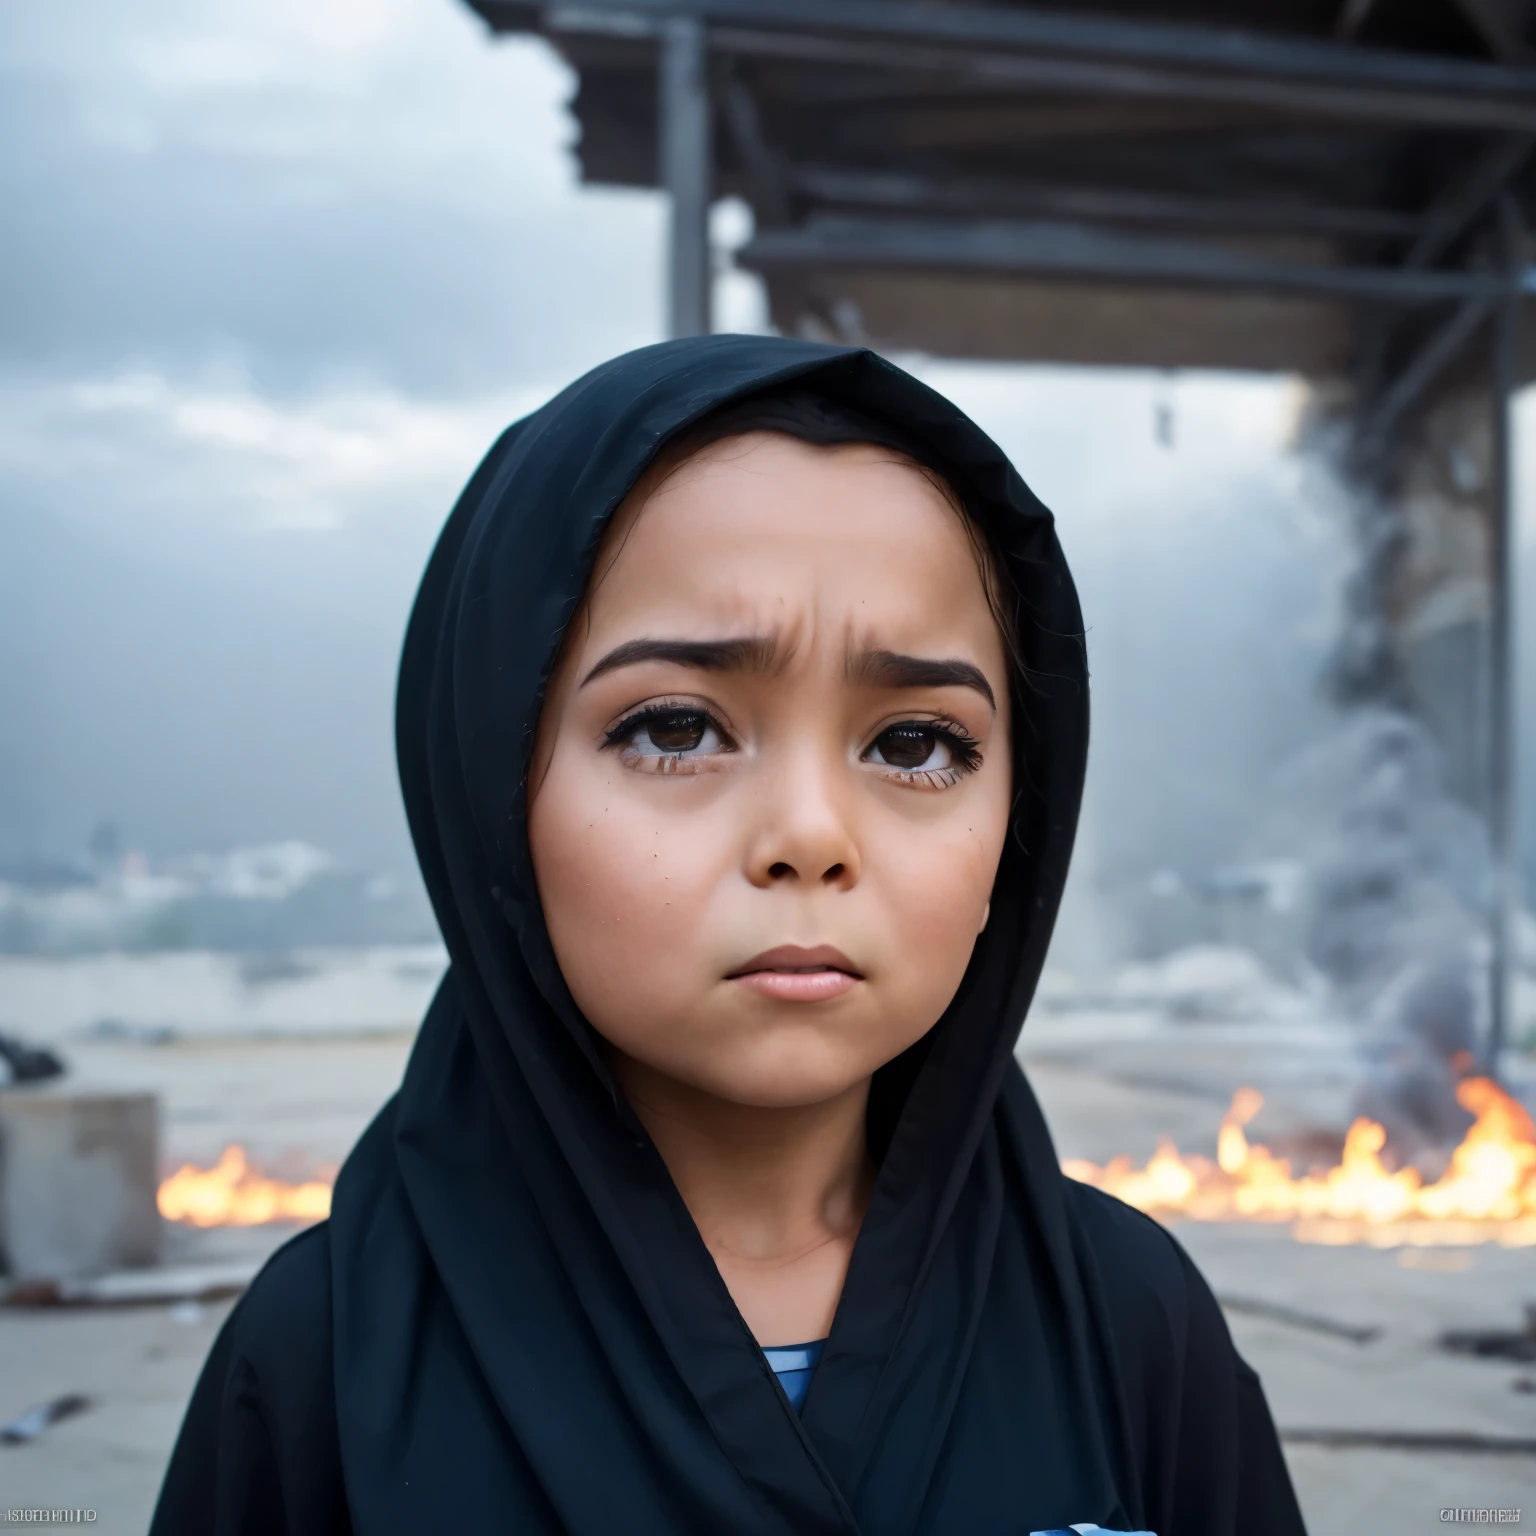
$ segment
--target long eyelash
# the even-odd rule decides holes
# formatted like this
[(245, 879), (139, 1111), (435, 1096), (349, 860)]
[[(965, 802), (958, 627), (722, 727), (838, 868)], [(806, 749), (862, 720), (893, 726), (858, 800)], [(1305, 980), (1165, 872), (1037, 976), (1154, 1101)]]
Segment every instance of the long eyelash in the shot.
[(951, 720), (915, 720), (899, 721), (886, 730), (906, 725), (919, 726), (944, 740), (950, 747), (956, 761), (950, 770), (890, 770), (912, 778), (932, 782), (935, 778), (951, 773), (958, 777), (973, 772), (981, 766), (983, 759), (979, 743), (959, 724)]
[(700, 714), (708, 723), (721, 737), (722, 742), (730, 742), (730, 737), (723, 724), (710, 710), (693, 703), (670, 704), (664, 701), (654, 701), (641, 707), (624, 717), (605, 733), (602, 747), (607, 748), (623, 745), (633, 737), (637, 729), (648, 721), (672, 719), (681, 714)]
[(955, 722), (938, 721), (930, 723), (929, 727), (949, 744), (964, 772), (973, 772), (981, 766), (983, 760), (979, 742)]

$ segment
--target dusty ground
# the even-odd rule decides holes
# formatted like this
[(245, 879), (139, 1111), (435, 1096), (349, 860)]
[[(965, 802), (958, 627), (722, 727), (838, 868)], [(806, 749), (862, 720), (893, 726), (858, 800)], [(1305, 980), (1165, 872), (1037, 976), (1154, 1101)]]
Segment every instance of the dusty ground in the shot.
[[(1179, 1233), (1229, 1308), (1238, 1346), (1263, 1376), (1278, 1423), (1287, 1431), (1465, 1433), (1536, 1437), (1536, 1370), (1446, 1355), (1433, 1342), (1442, 1328), (1519, 1325), (1523, 1303), (1536, 1300), (1536, 1254), (1531, 1250), (1443, 1250), (1413, 1254), (1298, 1244), (1282, 1228), (1184, 1225)], [(0, 1420), (62, 1392), (85, 1392), (94, 1406), (25, 1447), (0, 1448), (0, 1506), (40, 1505), (95, 1508), (100, 1533), (140, 1533), (146, 1526), (163, 1464), (200, 1363), (229, 1305), (0, 1314)], [(1239, 1082), (1257, 1082), (1270, 1097), (1269, 1122), (1281, 1130), (1342, 1099), (1349, 1069), (1334, 1042), (1258, 1026), (1194, 1026), (1173, 1037), (1131, 1017), (1033, 1020), (1027, 1035), (1030, 1070), (1064, 1154), (1102, 1159), (1119, 1150), (1145, 1155), (1164, 1131), (1188, 1149), (1209, 1151), (1226, 1097)], [(157, 1045), (100, 1042), (71, 1048), (82, 1080), (157, 1087), (164, 1096), (166, 1160), (210, 1160), (228, 1141), (241, 1140), (260, 1161), (336, 1162), (399, 1077), (409, 1041), (400, 1035), (347, 1040), (227, 1040)], [(1313, 1536), (1438, 1530), (1443, 1506), (1506, 1506), (1536, 1517), (1536, 1457), (1352, 1448), (1293, 1442), (1287, 1450)], [(285, 1234), (257, 1232), (171, 1233), (169, 1256), (180, 1261), (259, 1255)], [(1251, 1309), (1274, 1302), (1382, 1331), (1365, 1344), (1276, 1321)]]

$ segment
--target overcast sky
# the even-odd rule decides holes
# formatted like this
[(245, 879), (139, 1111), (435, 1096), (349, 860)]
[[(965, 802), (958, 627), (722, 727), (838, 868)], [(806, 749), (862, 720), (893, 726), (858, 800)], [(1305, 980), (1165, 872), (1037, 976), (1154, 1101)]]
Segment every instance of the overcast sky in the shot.
[[(298, 835), (375, 867), (408, 863), (389, 738), (393, 666), (415, 580), (451, 499), (499, 428), (600, 359), (660, 336), (661, 206), (654, 195), (578, 188), (568, 147), (570, 76), (541, 43), (494, 41), (458, 0), (75, 0), (0, 10), (0, 223), (6, 271), (0, 320), (0, 859), (68, 854), (103, 817), (152, 854)], [(1251, 804), (1257, 773), (1325, 724), (1312, 681), (1332, 634), (1346, 549), (1330, 494), (1286, 452), (1300, 396), (1286, 383), (911, 363), (979, 417), (1057, 514), (1085, 596), (1097, 682), (1094, 811), (1087, 842), (1139, 860), (1179, 837), (1195, 857), (1216, 856)], [(728, 327), (763, 323), (753, 284), (739, 278), (720, 295)], [(1161, 446), (1152, 429), (1158, 400), (1173, 405), (1175, 444)]]

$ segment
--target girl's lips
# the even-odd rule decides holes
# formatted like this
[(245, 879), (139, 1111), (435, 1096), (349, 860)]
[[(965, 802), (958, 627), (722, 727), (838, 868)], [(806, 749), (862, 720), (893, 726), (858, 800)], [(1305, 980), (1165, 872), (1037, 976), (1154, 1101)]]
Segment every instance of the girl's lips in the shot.
[(756, 970), (730, 978), (772, 1000), (803, 1002), (821, 1001), (842, 995), (855, 986), (859, 978), (845, 971), (825, 969), (809, 971)]
[(727, 977), (775, 1000), (813, 1002), (841, 996), (863, 978), (848, 958), (834, 947), (825, 945), (808, 948), (792, 945), (782, 945), (762, 953)]

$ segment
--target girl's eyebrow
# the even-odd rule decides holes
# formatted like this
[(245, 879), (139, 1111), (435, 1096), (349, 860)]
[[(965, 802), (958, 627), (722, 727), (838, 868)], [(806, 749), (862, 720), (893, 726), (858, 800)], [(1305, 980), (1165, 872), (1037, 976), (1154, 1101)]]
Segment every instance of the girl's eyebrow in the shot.
[[(659, 661), (710, 672), (771, 672), (780, 652), (774, 637), (752, 636), (725, 640), (684, 640), (646, 637), (624, 642), (600, 658), (582, 679), (581, 687), (605, 673), (646, 662)], [(979, 668), (962, 658), (931, 659), (876, 649), (850, 656), (846, 676), (864, 686), (901, 689), (965, 686), (980, 694), (996, 712), (994, 692)]]
[(996, 703), (993, 691), (980, 669), (973, 664), (960, 658), (930, 659), (883, 650), (871, 650), (850, 658), (848, 673), (851, 680), (871, 687), (900, 688), (967, 687), (979, 693), (996, 712)]
[(623, 643), (604, 655), (582, 679), (581, 687), (607, 672), (650, 661), (661, 661), (700, 670), (716, 672), (748, 671), (765, 672), (772, 669), (778, 652), (777, 642), (771, 637), (751, 636), (724, 640), (678, 640), (658, 638), (640, 638)]

